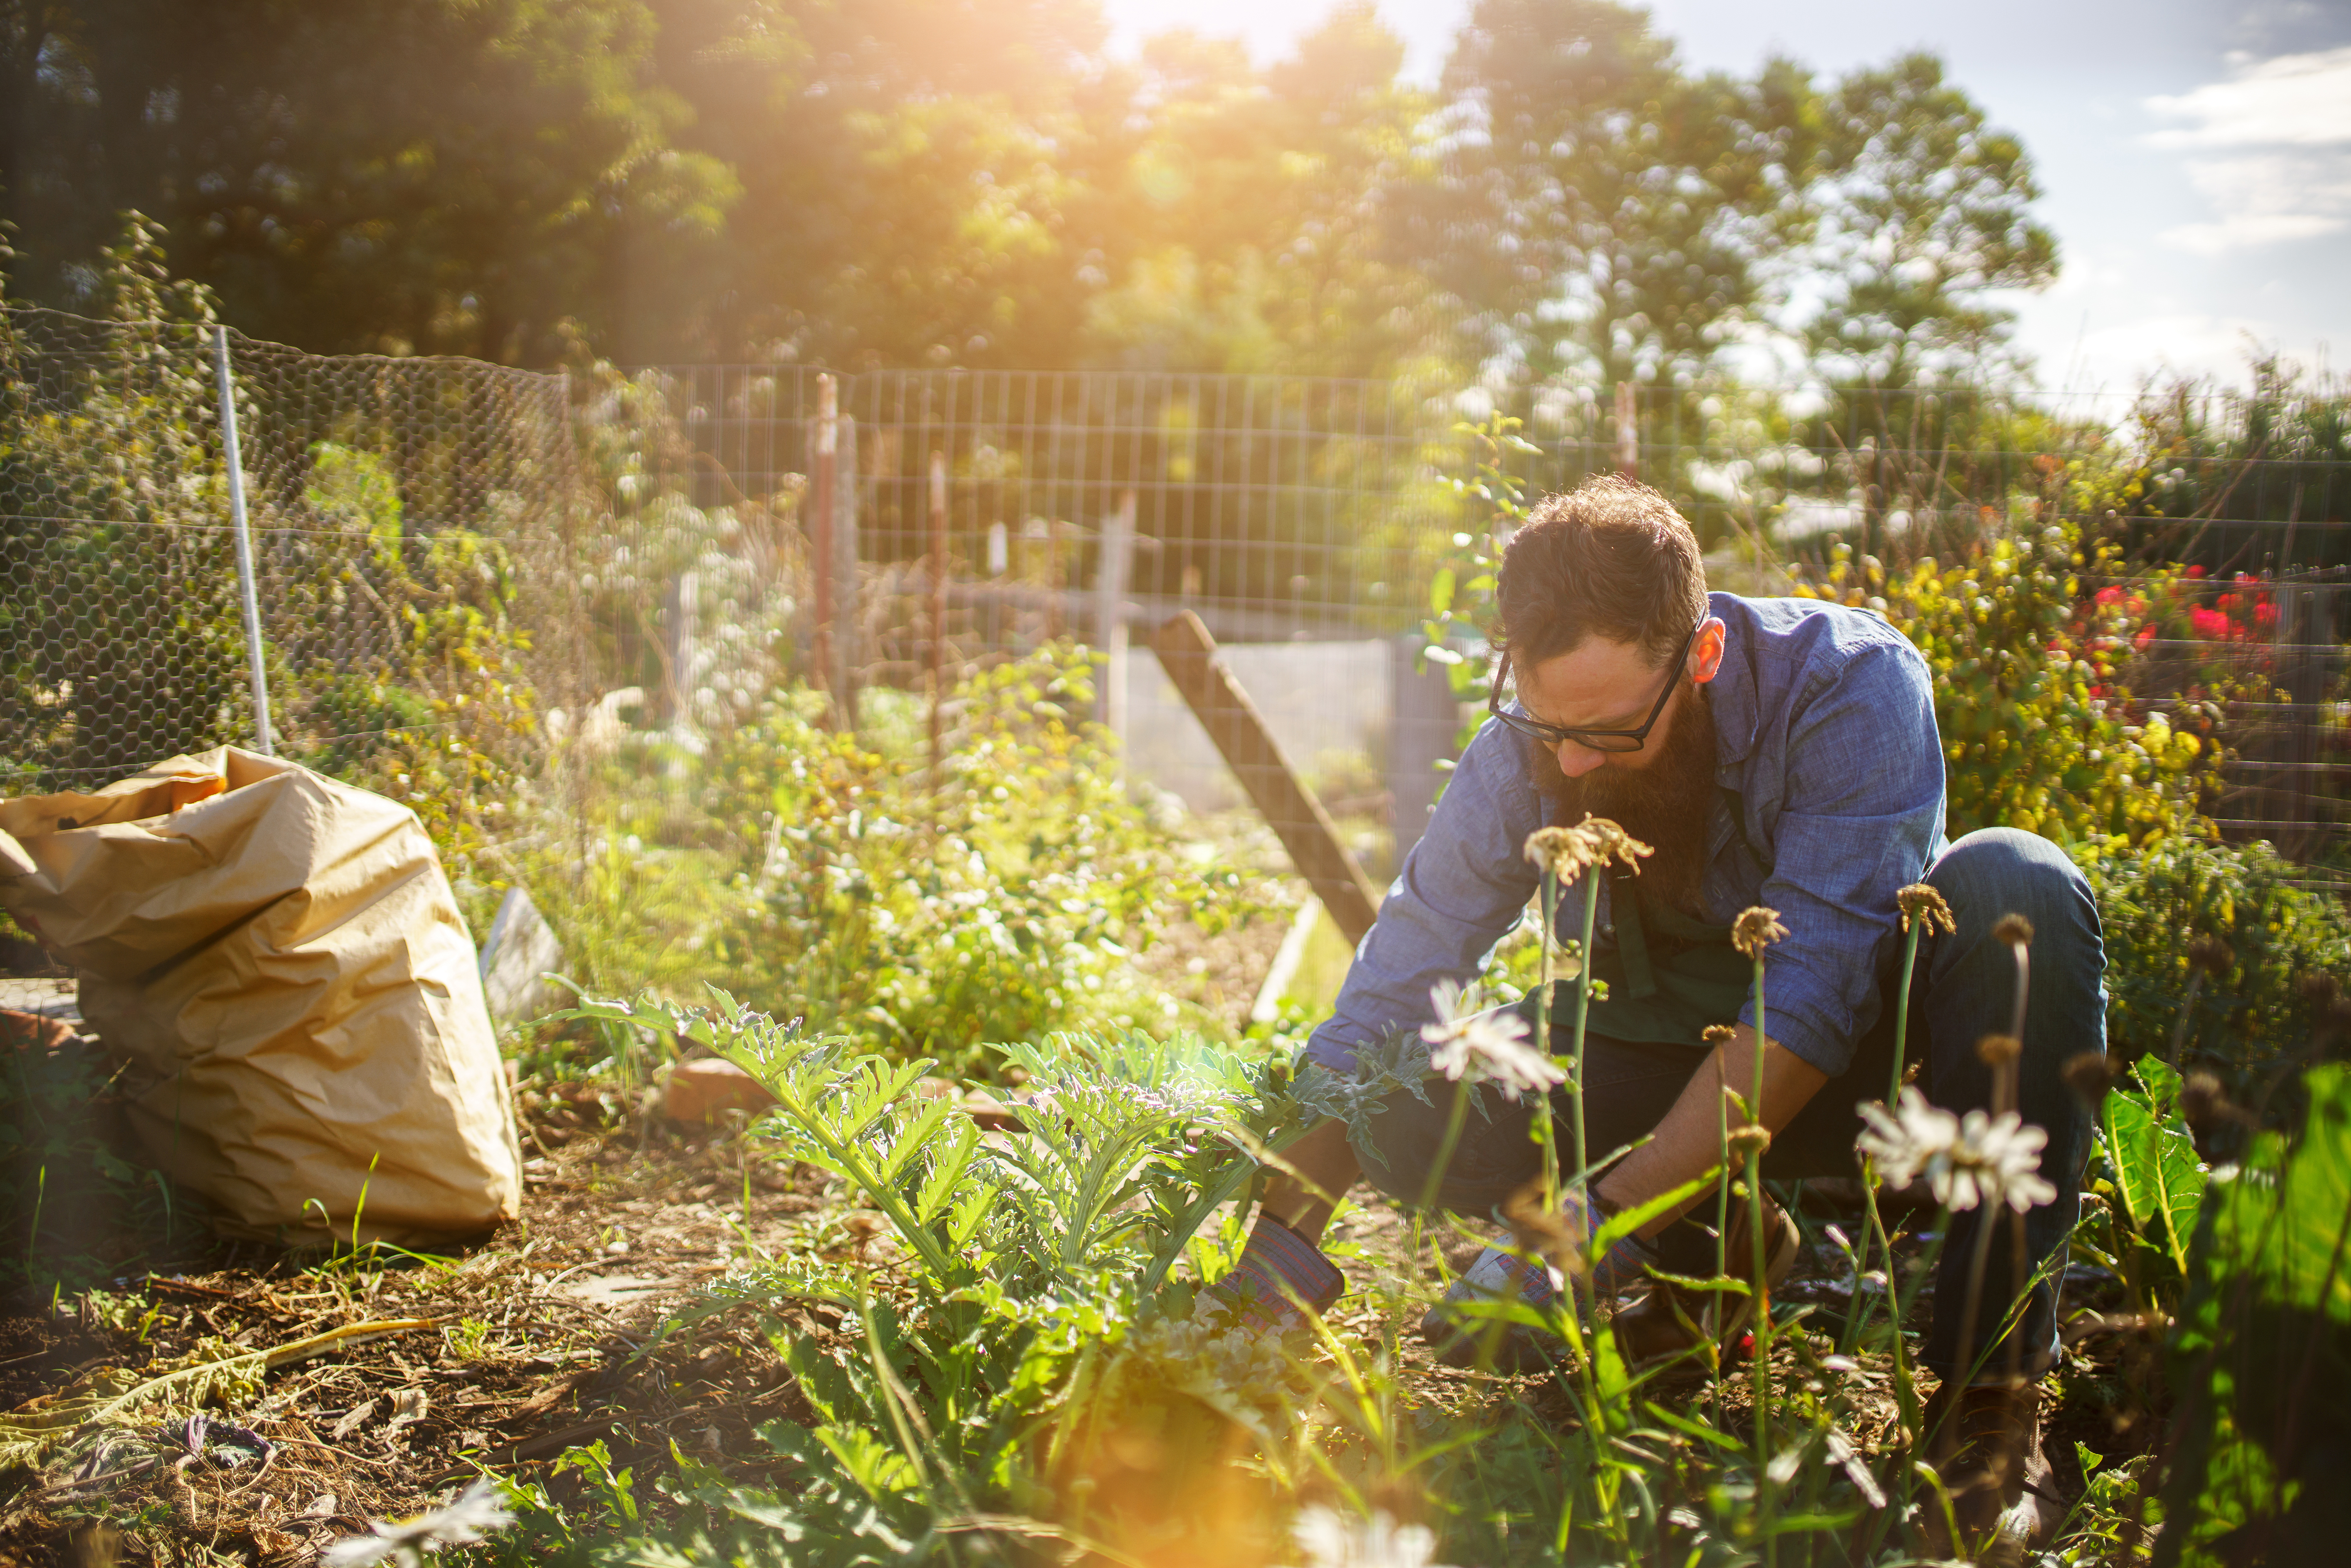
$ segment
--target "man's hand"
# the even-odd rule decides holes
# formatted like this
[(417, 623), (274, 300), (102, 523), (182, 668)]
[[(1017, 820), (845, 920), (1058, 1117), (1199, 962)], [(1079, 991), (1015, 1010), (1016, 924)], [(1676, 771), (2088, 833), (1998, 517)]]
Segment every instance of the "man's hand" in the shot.
[[(1616, 1208), (1628, 1208), (1706, 1174), (1719, 1163), (1722, 1124), (1736, 1129), (1758, 1118), (1741, 1115), (1737, 1106), (1753, 1096), (1756, 1038), (1751, 1027), (1742, 1024), (1698, 1066), (1648, 1141), (1632, 1152), (1596, 1184), (1600, 1195)], [(1762, 1126), (1775, 1133), (1786, 1126), (1829, 1079), (1826, 1074), (1768, 1039), (1762, 1042)], [(1640, 1236), (1653, 1238), (1699, 1200), (1696, 1198), (1643, 1228)], [(1736, 1103), (1721, 1099), (1726, 1087), (1739, 1095)]]

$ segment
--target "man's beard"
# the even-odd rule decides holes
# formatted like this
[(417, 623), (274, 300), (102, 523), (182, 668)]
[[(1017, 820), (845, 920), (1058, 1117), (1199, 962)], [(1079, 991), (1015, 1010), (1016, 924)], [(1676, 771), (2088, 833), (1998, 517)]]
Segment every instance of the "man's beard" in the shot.
[(1684, 913), (1698, 914), (1708, 814), (1716, 786), (1716, 732), (1706, 689), (1684, 676), (1684, 693), (1661, 751), (1648, 766), (1637, 769), (1604, 765), (1572, 780), (1560, 771), (1554, 750), (1539, 745), (1532, 747), (1536, 788), (1552, 804), (1552, 822), (1572, 826), (1588, 814), (1614, 821), (1635, 838), (1654, 847), (1654, 854), (1642, 862), (1641, 873), (1648, 893)]

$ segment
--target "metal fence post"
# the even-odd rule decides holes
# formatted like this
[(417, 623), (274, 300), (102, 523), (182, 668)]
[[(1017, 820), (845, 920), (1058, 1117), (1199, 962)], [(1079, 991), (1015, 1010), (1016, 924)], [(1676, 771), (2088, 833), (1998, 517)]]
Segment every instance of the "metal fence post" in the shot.
[(255, 563), (247, 515), (227, 328), (217, 324), (213, 334), (220, 415), (248, 655), (251, 698), (257, 750), (265, 756), (275, 756), (257, 597)]

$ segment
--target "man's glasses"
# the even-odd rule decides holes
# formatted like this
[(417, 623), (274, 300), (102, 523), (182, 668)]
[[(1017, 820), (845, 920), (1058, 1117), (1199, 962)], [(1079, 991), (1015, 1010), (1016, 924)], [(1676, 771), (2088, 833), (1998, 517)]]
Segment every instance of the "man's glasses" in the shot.
[(1501, 704), (1510, 668), (1507, 651), (1497, 666), (1489, 698), (1489, 712), (1510, 728), (1553, 748), (1569, 740), (1596, 751), (1625, 753), (1640, 751), (1680, 679), (1684, 661), (1698, 630), (1706, 623), (1703, 616), (1688, 633), (1667, 665), (1667, 678), (1646, 720), (1637, 728), (1620, 730), (1564, 728), (1542, 723), (1524, 714), (1506, 712)]

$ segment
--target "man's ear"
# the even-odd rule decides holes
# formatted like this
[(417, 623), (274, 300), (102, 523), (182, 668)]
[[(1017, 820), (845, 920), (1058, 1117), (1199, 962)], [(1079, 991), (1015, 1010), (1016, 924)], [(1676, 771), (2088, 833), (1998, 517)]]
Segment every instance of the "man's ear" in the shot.
[(1700, 628), (1691, 652), (1691, 677), (1696, 684), (1706, 684), (1714, 679), (1719, 673), (1724, 654), (1727, 631), (1725, 622), (1719, 618), (1709, 618)]

